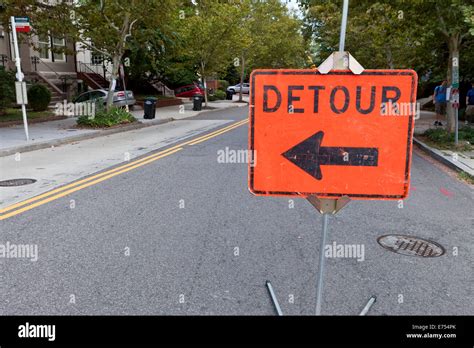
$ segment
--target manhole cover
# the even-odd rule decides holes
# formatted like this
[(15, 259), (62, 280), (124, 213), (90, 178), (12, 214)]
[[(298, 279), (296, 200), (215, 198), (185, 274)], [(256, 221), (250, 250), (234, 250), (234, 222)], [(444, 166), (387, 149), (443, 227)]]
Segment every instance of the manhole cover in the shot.
[(27, 185), (35, 183), (38, 180), (32, 179), (28, 179), (22, 178), (20, 179), (12, 179), (8, 180), (0, 181), (0, 187), (10, 187)]
[(396, 253), (409, 256), (432, 257), (437, 257), (441, 256), (445, 253), (445, 249), (440, 245), (432, 241), (421, 239), (421, 238), (403, 235), (384, 235), (377, 239), (378, 243), (384, 248)]

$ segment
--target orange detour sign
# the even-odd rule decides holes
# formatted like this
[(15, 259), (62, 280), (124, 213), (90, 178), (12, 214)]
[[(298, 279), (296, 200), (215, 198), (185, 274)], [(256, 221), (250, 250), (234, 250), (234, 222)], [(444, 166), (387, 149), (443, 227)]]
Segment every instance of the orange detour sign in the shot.
[(315, 70), (255, 70), (251, 76), (249, 147), (255, 161), (249, 167), (249, 189), (254, 195), (303, 196), (315, 195), (322, 198), (333, 198), (348, 196), (354, 199), (402, 199), (408, 196), (416, 100), (417, 76), (413, 70), (365, 70), (361, 75), (355, 75), (348, 71), (335, 71), (324, 75)]

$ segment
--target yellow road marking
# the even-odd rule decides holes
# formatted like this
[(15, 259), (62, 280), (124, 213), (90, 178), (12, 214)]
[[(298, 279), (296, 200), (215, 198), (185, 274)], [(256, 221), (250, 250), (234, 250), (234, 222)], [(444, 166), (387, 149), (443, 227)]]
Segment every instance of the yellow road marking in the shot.
[[(214, 137), (224, 133), (228, 131), (229, 130), (225, 130), (214, 134), (209, 135), (202, 139), (198, 139), (196, 142), (196, 140), (188, 144), (191, 145), (195, 145), (200, 143), (204, 141), (206, 141)], [(248, 122), (247, 119), (244, 123), (234, 126), (232, 129), (236, 128)]]
[(64, 191), (58, 194), (45, 199), (14, 211), (0, 216), (0, 220), (3, 220), (12, 216), (14, 216), (57, 199), (82, 189), (96, 184), (111, 178), (147, 164), (177, 152), (184, 148), (179, 148), (172, 151), (166, 153), (162, 155), (148, 160), (114, 173), (110, 174), (76, 187), (69, 190)]
[(133, 165), (141, 162), (152, 157), (158, 156), (167, 152), (174, 148), (171, 148), (153, 155), (149, 157), (118, 167), (108, 171), (97, 174), (75, 182), (63, 186), (58, 188), (39, 195), (18, 203), (6, 207), (2, 209), (0, 209), (0, 213), (4, 213), (27, 204), (41, 199), (50, 196), (54, 194), (79, 185), (95, 179), (120, 170)]
[(159, 152), (152, 155), (147, 156), (140, 159), (104, 172), (100, 173), (58, 188), (39, 195), (18, 203), (9, 206), (4, 208), (0, 209), (0, 214), (4, 213), (28, 204), (39, 200), (70, 188), (80, 185), (84, 183), (115, 172), (142, 162), (178, 148), (189, 144), (195, 141), (213, 134), (227, 130), (231, 130), (236, 125), (240, 126), (248, 120), (243, 120), (217, 130), (210, 133), (174, 146), (165, 150)]
[[(4, 208), (0, 210), (0, 221), (19, 214), (50, 202), (80, 190), (96, 184), (150, 163), (175, 153), (182, 150), (185, 145), (195, 145), (202, 142), (246, 124), (249, 120), (245, 119), (199, 137), (174, 146), (157, 153), (118, 167), (61, 187)], [(10, 211), (10, 213), (2, 214)], [(33, 203), (29, 205), (26, 204)]]

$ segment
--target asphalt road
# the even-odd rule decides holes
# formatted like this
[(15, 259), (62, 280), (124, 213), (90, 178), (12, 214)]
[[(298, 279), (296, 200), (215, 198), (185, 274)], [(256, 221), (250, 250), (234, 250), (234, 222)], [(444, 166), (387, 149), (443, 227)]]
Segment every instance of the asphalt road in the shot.
[[(238, 150), (247, 148), (247, 124), (192, 146), (184, 146), (182, 150), (1, 221), (1, 243), (38, 244), (38, 262), (21, 259), (0, 259), (0, 315), (102, 314), (239, 315), (271, 315), (275, 313), (264, 282), (270, 279), (285, 315), (314, 315), (321, 217), (307, 201), (295, 198), (293, 209), (288, 199), (255, 197), (247, 190), (247, 164), (217, 163), (217, 152), (226, 148)], [(377, 300), (368, 315), (474, 315), (473, 190), (415, 152), (412, 169), (412, 192), (401, 209), (396, 201), (354, 201), (329, 221), (329, 243), (365, 245), (365, 259), (360, 262), (353, 258), (328, 258), (322, 314), (347, 315), (358, 314), (373, 294)], [(435, 259), (399, 255), (383, 248), (376, 242), (379, 236), (392, 233), (417, 236), (437, 242), (446, 249), (446, 254)], [(197, 119), (229, 119), (237, 121), (246, 118), (246, 108), (201, 114)]]

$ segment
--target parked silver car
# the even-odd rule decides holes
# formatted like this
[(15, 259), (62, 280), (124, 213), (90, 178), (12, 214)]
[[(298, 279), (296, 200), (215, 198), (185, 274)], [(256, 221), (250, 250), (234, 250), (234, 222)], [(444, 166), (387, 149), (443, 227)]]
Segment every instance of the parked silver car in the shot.
[(227, 89), (227, 91), (234, 93), (239, 93), (240, 91), (241, 88), (243, 93), (246, 94), (249, 94), (250, 88), (250, 87), (249, 83), (243, 83), (243, 84), (242, 88), (240, 83), (234, 86), (229, 86)]
[[(136, 101), (134, 95), (132, 91), (126, 90), (128, 91), (115, 91), (113, 99), (113, 105), (118, 107), (127, 106), (125, 105), (131, 106), (135, 105)], [(79, 103), (91, 101), (95, 101), (101, 99), (106, 104), (108, 91), (101, 89), (97, 89), (99, 90), (94, 90), (83, 93), (77, 97), (74, 101), (75, 103)]]

